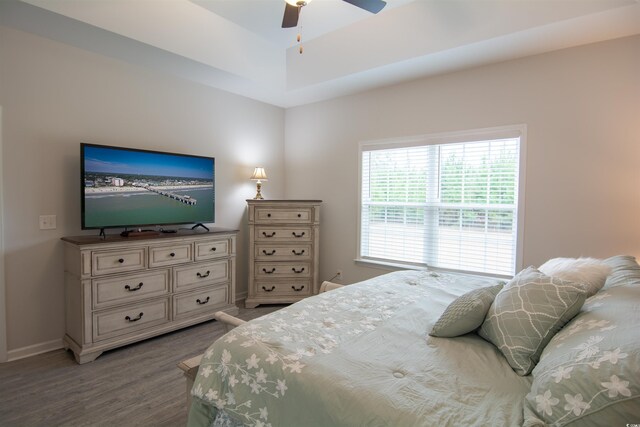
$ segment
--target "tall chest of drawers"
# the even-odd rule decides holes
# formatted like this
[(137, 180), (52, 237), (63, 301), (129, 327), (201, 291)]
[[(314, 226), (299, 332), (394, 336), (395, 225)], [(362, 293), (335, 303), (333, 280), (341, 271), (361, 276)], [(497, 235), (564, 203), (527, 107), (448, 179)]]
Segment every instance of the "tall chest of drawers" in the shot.
[(66, 237), (62, 239), (65, 245), (65, 313), (66, 333), (63, 341), (66, 348), (72, 350), (78, 364), (92, 361), (104, 351), (211, 319), (216, 310), (236, 314), (235, 297), (236, 230), (214, 229), (208, 233), (187, 231), (143, 238), (110, 236), (103, 240), (93, 236)]
[(320, 200), (261, 200), (249, 199), (248, 204), (249, 247), (249, 273), (248, 296), (244, 305), (248, 308), (253, 308), (260, 304), (281, 303), (292, 303), (319, 292), (318, 274), (320, 218)]

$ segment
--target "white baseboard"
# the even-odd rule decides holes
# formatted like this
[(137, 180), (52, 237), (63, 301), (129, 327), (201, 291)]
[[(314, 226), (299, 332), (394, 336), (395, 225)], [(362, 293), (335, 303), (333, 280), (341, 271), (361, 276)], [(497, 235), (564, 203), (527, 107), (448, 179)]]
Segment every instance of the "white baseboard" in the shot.
[(60, 349), (64, 347), (62, 339), (57, 339), (50, 341), (36, 344), (8, 351), (8, 362), (21, 359), (28, 357), (33, 356), (47, 352)]

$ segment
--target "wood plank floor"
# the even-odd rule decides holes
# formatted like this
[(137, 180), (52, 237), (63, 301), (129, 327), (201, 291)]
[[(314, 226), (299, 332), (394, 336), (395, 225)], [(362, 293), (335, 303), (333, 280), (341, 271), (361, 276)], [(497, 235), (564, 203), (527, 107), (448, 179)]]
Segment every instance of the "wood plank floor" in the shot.
[[(82, 365), (77, 365), (71, 352), (58, 350), (16, 361), (0, 364), (0, 426), (184, 426), (187, 420), (185, 379), (176, 365), (181, 361), (201, 353), (216, 339), (225, 333), (220, 322), (211, 321), (104, 353), (93, 362)], [(238, 317), (249, 320), (277, 310), (283, 306), (262, 306), (255, 309), (241, 309)]]

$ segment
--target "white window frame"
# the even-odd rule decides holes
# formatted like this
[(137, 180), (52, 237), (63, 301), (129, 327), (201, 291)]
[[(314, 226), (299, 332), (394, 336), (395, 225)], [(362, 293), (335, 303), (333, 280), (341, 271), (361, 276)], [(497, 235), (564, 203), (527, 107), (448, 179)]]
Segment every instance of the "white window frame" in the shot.
[[(365, 258), (361, 258), (362, 218), (362, 172), (363, 150), (368, 149), (388, 149), (418, 146), (469, 142), (485, 140), (491, 140), (511, 138), (520, 138), (518, 190), (516, 229), (516, 250), (514, 272), (520, 271), (523, 267), (524, 227), (525, 210), (526, 146), (527, 128), (526, 124), (503, 126), (423, 135), (407, 137), (368, 141), (360, 141), (358, 150), (357, 227), (357, 249), (355, 263), (391, 270), (404, 269), (421, 269), (425, 266), (406, 262), (388, 262)], [(466, 271), (429, 267), (435, 270), (467, 273)], [(499, 277), (511, 277), (502, 275), (479, 273), (472, 274)]]

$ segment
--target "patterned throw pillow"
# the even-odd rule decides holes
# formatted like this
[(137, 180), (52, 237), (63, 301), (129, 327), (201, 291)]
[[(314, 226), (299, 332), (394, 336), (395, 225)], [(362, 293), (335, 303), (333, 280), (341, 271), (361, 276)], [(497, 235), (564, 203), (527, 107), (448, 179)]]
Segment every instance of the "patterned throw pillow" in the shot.
[(535, 366), (545, 346), (560, 329), (579, 312), (586, 298), (585, 292), (580, 285), (544, 275), (533, 267), (529, 267), (518, 274), (498, 293), (479, 331), (480, 336), (492, 343), (500, 350), (516, 373), (523, 376), (529, 374)]
[(532, 372), (533, 380), (531, 389), (525, 400), (525, 427), (542, 425), (549, 426), (623, 426), (640, 422), (640, 321), (640, 268), (633, 257), (616, 257), (609, 259), (617, 277), (615, 285), (604, 289), (586, 301), (581, 312), (552, 339), (544, 350), (539, 363)]
[(489, 309), (496, 296), (505, 285), (502, 283), (497, 285), (473, 290), (462, 295), (455, 299), (445, 310), (441, 316), (434, 325), (429, 335), (436, 337), (450, 338), (466, 334), (475, 330), (481, 326)]

